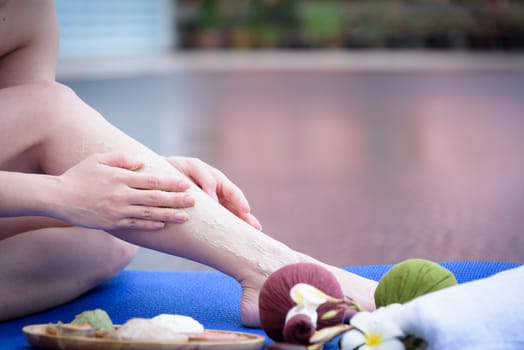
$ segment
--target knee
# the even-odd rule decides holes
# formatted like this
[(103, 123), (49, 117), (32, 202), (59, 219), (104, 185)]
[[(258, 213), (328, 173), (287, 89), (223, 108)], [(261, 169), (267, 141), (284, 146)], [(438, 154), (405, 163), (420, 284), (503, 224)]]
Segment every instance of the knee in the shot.
[(51, 105), (64, 100), (68, 100), (72, 98), (78, 98), (72, 89), (65, 85), (51, 80), (40, 80), (29, 83), (26, 87), (31, 95), (38, 100), (43, 106), (45, 101), (46, 101)]
[(64, 259), (78, 265), (78, 273), (73, 278), (83, 291), (88, 290), (102, 283), (111, 279), (120, 273), (133, 259), (138, 249), (138, 247), (116, 238), (106, 233), (100, 231), (96, 231), (80, 228), (69, 228), (68, 232), (72, 238), (66, 238), (67, 243), (61, 249), (66, 251), (62, 253), (62, 258), (60, 264), (62, 264)]
[(86, 290), (96, 286), (111, 279), (120, 273), (133, 259), (138, 249), (138, 247), (108, 235), (102, 234), (106, 235), (98, 242), (90, 247), (85, 257), (82, 257), (83, 263), (90, 268), (82, 269), (83, 273), (78, 276), (80, 284), (85, 286)]
[(46, 80), (31, 82), (26, 88), (28, 89), (25, 95), (30, 98), (27, 99), (33, 102), (34, 109), (35, 111), (47, 125), (55, 126), (54, 121), (63, 124), (67, 119), (72, 117), (76, 114), (70, 112), (79, 105), (83, 103), (73, 90), (67, 86), (54, 81)]
[(126, 267), (134, 258), (138, 250), (138, 247), (132, 244), (119, 240), (117, 242), (117, 249), (118, 255), (115, 262), (115, 266), (116, 270), (115, 273), (117, 273)]
[(138, 247), (115, 238), (113, 238), (105, 248), (103, 252), (99, 251), (100, 255), (97, 256), (97, 260), (93, 265), (92, 273), (90, 277), (92, 279), (91, 284), (93, 285), (97, 285), (114, 277), (124, 269), (133, 259), (137, 253)]

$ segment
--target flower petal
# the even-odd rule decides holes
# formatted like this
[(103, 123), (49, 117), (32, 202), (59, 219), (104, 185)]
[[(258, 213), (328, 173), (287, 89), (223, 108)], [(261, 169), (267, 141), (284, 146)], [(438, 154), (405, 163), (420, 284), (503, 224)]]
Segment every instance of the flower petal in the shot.
[(383, 339), (393, 339), (399, 337), (403, 337), (404, 333), (400, 327), (395, 323), (388, 321), (384, 321), (380, 322), (380, 331), (383, 337)]
[(299, 283), (292, 287), (290, 291), (290, 295), (292, 299), (296, 304), (300, 304), (307, 303), (314, 305), (319, 305), (324, 303), (328, 300), (324, 292), (317, 288), (305, 283)]
[(364, 334), (357, 330), (354, 329), (347, 332), (341, 337), (340, 344), (340, 349), (345, 350), (352, 350), (359, 346), (360, 346), (365, 343), (366, 340)]
[(350, 324), (364, 333), (367, 333), (374, 330), (375, 326), (374, 325), (374, 319), (371, 312), (365, 311), (355, 314), (351, 319)]
[(287, 312), (285, 321), (286, 323), (292, 318), (297, 315), (304, 315), (308, 317), (311, 321), (311, 322), (314, 326), (316, 328), (318, 316), (316, 309), (307, 308), (302, 305), (296, 305)]
[(398, 339), (394, 338), (393, 338), (384, 342), (380, 345), (372, 348), (374, 350), (405, 350), (405, 347), (403, 342)]
[(353, 316), (351, 320), (351, 325), (360, 330), (366, 334), (381, 334), (381, 339), (387, 339), (404, 336), (404, 333), (400, 327), (396, 324), (390, 321), (384, 320), (381, 318), (379, 314), (363, 311), (365, 312), (360, 312)]
[(312, 343), (325, 342), (329, 341), (344, 332), (351, 328), (350, 327), (350, 326), (346, 324), (340, 324), (335, 326), (329, 327), (327, 327), (317, 330), (314, 335), (310, 338), (310, 342)]

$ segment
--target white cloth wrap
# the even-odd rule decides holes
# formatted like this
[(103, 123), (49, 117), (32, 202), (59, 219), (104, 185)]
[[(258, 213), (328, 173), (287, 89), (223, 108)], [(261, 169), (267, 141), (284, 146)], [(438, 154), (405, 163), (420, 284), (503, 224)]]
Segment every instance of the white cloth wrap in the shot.
[(430, 350), (511, 350), (524, 349), (524, 266), (498, 273), (490, 277), (462, 284), (422, 296), (402, 305), (391, 305), (376, 311), (376, 315), (381, 319), (390, 320), (398, 324), (405, 333), (415, 335), (428, 341)]

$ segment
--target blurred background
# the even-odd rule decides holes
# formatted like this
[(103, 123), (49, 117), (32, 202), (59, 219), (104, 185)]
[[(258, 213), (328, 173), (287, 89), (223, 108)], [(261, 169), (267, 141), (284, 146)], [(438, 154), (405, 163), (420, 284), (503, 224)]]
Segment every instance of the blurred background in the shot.
[[(61, 36), (58, 77), (115, 125), (162, 155), (195, 156), (222, 170), (243, 189), (266, 233), (299, 250), (336, 266), (393, 263), (413, 256), (438, 261), (463, 260), (498, 260), (524, 262), (524, 3), (510, 0), (448, 0), (298, 1), (256, 0), (216, 1), (191, 0), (56, 0)], [(208, 267), (143, 248), (128, 269), (204, 270)]]

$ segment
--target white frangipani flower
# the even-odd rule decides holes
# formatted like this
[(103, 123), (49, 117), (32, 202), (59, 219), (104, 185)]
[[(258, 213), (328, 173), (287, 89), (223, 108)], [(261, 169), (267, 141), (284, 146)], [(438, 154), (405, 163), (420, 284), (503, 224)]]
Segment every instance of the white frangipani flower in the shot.
[(326, 302), (330, 299), (326, 294), (317, 288), (305, 283), (298, 283), (290, 289), (290, 297), (297, 305), (288, 311), (286, 318), (286, 322), (295, 315), (302, 314), (309, 316), (314, 326), (316, 327), (318, 316), (316, 310), (320, 305)]
[(340, 340), (340, 348), (343, 350), (351, 350), (355, 349), (362, 350), (405, 350), (403, 342), (399, 339), (405, 335), (400, 327), (394, 323), (387, 321), (377, 319), (373, 313), (364, 311), (356, 314), (351, 320), (351, 325), (355, 328), (345, 333)]

